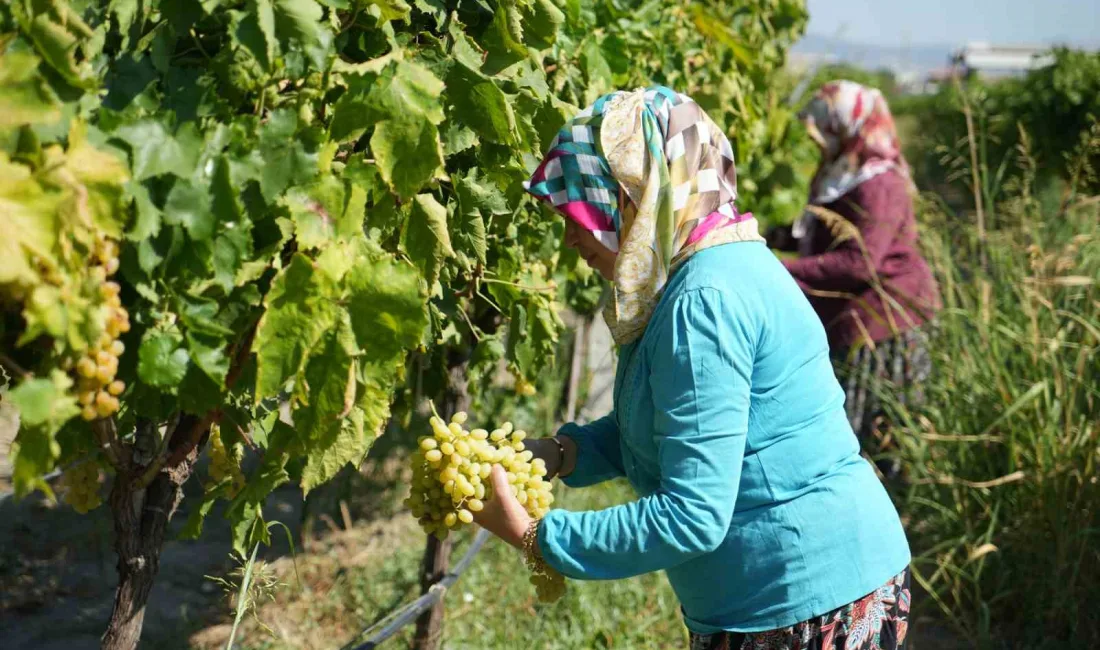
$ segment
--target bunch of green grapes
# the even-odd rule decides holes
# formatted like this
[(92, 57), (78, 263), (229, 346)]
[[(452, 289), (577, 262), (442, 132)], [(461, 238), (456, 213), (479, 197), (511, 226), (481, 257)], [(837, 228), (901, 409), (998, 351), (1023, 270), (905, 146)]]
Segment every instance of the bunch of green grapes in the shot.
[(537, 596), (541, 602), (553, 602), (561, 598), (565, 593), (566, 588), (564, 578), (561, 574), (544, 565), (540, 570), (536, 569), (529, 578), (529, 582), (535, 587)]
[(243, 456), (243, 447), (239, 442), (228, 448), (222, 439), (219, 426), (215, 423), (211, 428), (209, 440), (210, 444), (209, 450), (210, 462), (206, 487), (210, 488), (220, 485), (223, 481), (230, 480), (227, 498), (233, 498), (243, 487), (245, 483), (245, 478), (241, 469), (241, 463)]
[[(515, 430), (509, 421), (491, 432), (484, 429), (465, 430), (466, 413), (460, 412), (454, 415), (449, 425), (437, 416), (431, 418), (432, 435), (420, 437), (417, 450), (412, 457), (413, 475), (411, 493), (405, 503), (425, 531), (443, 540), (455, 526), (473, 523), (473, 513), (482, 511), (485, 500), (493, 497), (489, 478), (492, 466), (497, 463), (505, 469), (508, 483), (515, 497), (532, 517), (539, 518), (545, 515), (554, 500), (545, 462), (524, 447), (525, 431)], [(548, 602), (556, 600), (565, 592), (564, 577), (547, 567), (543, 566), (534, 571), (530, 579), (541, 601)]]
[(99, 492), (99, 469), (96, 462), (90, 461), (81, 462), (63, 472), (60, 482), (61, 486), (62, 500), (79, 513), (84, 514), (98, 507), (102, 502)]
[(532, 517), (542, 517), (548, 510), (553, 498), (544, 460), (533, 458), (533, 453), (524, 447), (525, 431), (514, 429), (510, 422), (491, 432), (484, 429), (467, 430), (463, 427), (468, 416), (461, 412), (454, 415), (449, 425), (437, 416), (431, 419), (432, 435), (420, 437), (418, 451), (412, 455), (413, 478), (411, 495), (405, 502), (426, 532), (444, 539), (451, 528), (473, 522), (473, 513), (483, 509), (485, 500), (492, 497), (489, 475), (493, 464), (500, 464), (505, 470), (514, 495)]
[(75, 368), (79, 377), (77, 385), (77, 397), (82, 407), (81, 416), (88, 421), (110, 416), (119, 410), (119, 395), (126, 389), (123, 381), (115, 379), (118, 369), (119, 359), (126, 347), (117, 337), (130, 330), (129, 314), (121, 304), (120, 285), (107, 279), (118, 270), (119, 263), (117, 246), (105, 237), (97, 242), (93, 264), (90, 270), (90, 276), (97, 285), (103, 308), (107, 311), (105, 330), (92, 348), (77, 361)]

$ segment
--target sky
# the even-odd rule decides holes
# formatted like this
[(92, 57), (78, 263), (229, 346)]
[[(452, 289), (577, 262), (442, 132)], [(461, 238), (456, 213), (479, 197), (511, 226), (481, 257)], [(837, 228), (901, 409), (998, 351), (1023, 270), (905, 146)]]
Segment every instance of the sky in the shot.
[(811, 16), (808, 33), (839, 38), (852, 42), (879, 45), (923, 45), (930, 44), (960, 46), (971, 41), (985, 41), (997, 44), (1043, 44), (1066, 43), (1082, 47), (1100, 48), (1100, 0), (922, 0), (918, 3), (899, 0), (806, 0)]

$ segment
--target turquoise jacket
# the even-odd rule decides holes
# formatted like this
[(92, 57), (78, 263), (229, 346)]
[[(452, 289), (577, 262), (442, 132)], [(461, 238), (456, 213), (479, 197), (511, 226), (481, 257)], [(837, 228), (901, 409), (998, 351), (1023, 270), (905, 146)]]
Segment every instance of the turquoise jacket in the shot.
[(560, 430), (578, 443), (577, 466), (563, 482), (577, 488), (625, 475), (640, 497), (634, 502), (588, 513), (553, 509), (540, 524), (538, 542), (547, 563), (573, 579), (617, 579), (665, 569), (691, 631), (709, 633), (722, 630), (752, 632), (788, 626), (838, 608), (874, 591), (909, 564), (910, 552), (899, 518), (870, 464), (863, 459), (843, 409), (844, 396), (831, 366), (824, 328), (793, 279), (765, 245), (756, 242), (727, 244), (698, 252), (673, 274), (642, 338), (620, 349), (612, 414), (583, 426), (568, 424)]

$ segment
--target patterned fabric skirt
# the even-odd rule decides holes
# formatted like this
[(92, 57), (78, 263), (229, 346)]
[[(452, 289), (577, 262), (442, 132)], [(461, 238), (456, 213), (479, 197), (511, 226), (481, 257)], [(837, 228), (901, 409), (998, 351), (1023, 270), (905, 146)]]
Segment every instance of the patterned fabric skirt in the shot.
[[(870, 345), (833, 352), (834, 366), (846, 394), (845, 407), (851, 425), (865, 452), (875, 454), (882, 450), (876, 443), (876, 431), (885, 417), (879, 391), (890, 390), (897, 401), (909, 408), (919, 407), (924, 402), (923, 385), (931, 374), (932, 364), (927, 333), (921, 329), (912, 329), (893, 338)], [(881, 461), (875, 464), (888, 476), (894, 475), (897, 469), (892, 461)]]
[(903, 650), (907, 636), (910, 605), (909, 570), (906, 569), (871, 594), (822, 616), (798, 623), (791, 627), (752, 633), (723, 632), (709, 635), (690, 633), (690, 650)]

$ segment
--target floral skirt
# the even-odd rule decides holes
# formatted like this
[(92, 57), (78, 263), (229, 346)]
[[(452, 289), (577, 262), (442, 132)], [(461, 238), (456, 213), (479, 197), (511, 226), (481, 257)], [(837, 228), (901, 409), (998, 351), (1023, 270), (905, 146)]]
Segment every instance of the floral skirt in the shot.
[(753, 633), (724, 632), (705, 635), (690, 633), (690, 650), (902, 650), (905, 646), (910, 606), (909, 573), (908, 568), (871, 594), (826, 614), (785, 628)]

